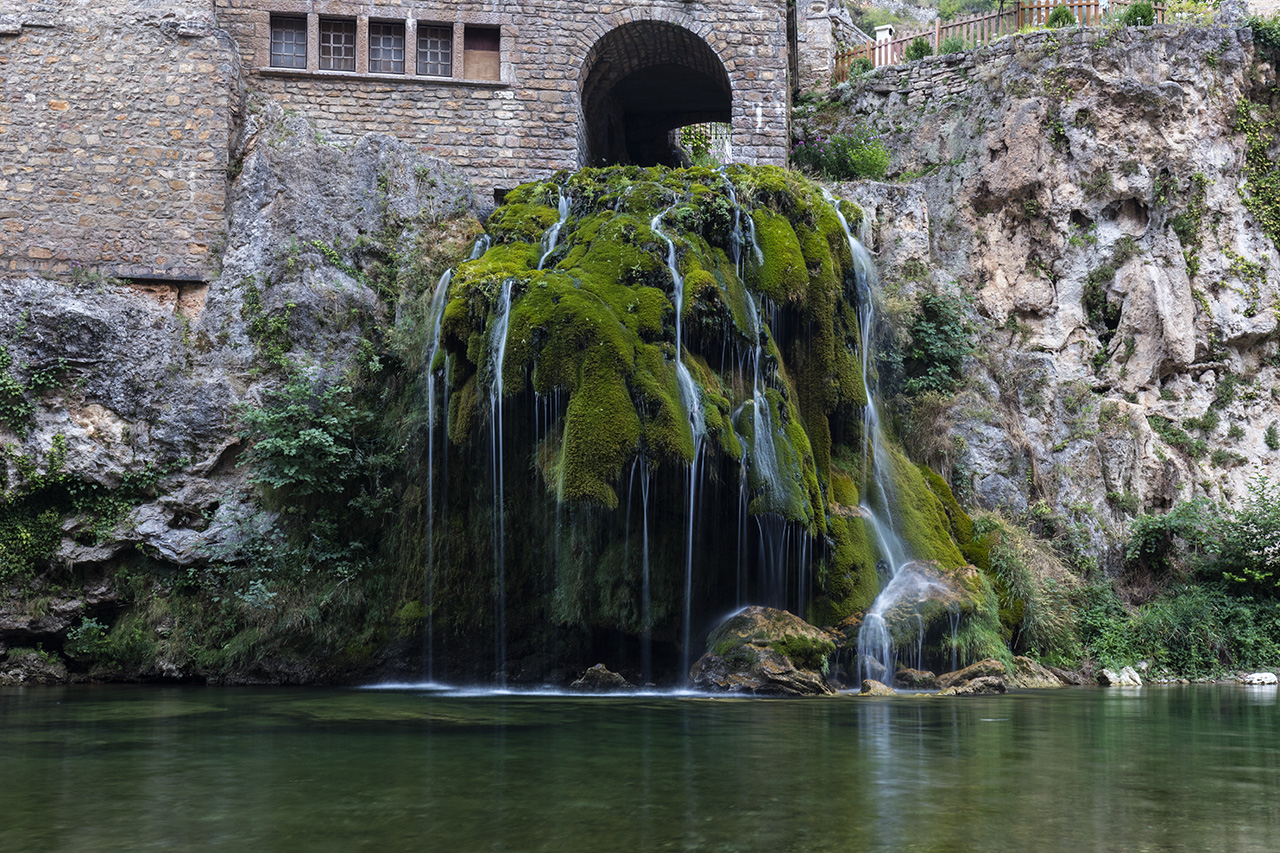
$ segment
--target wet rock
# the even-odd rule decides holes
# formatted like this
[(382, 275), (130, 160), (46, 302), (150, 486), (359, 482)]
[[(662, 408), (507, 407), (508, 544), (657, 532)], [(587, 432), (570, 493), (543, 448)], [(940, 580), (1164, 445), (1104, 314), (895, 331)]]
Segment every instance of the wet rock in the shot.
[(1045, 667), (1066, 685), (1080, 686), (1089, 683), (1084, 674), (1080, 672), (1053, 666), (1047, 666)]
[(1247, 675), (1242, 679), (1243, 683), (1250, 685), (1276, 685), (1278, 681), (1277, 675), (1272, 672), (1256, 672)]
[(876, 680), (868, 679), (863, 682), (860, 691), (860, 695), (869, 696), (889, 696), (896, 695), (896, 691), (892, 688)]
[(1003, 663), (995, 659), (984, 659), (957, 671), (943, 674), (938, 677), (938, 687), (945, 689), (982, 677), (994, 677), (1004, 680), (1009, 676), (1009, 672)]
[(0, 686), (63, 684), (69, 680), (65, 664), (54, 655), (33, 649), (11, 649), (5, 659), (0, 662)]
[(689, 681), (698, 689), (720, 692), (751, 693), (761, 695), (827, 695), (837, 692), (824, 680), (829, 658), (836, 646), (828, 634), (786, 611), (754, 606), (747, 608), (732, 616), (715, 629), (708, 638), (708, 652), (692, 666)]
[(915, 689), (936, 689), (938, 685), (938, 677), (932, 672), (908, 668), (897, 671), (893, 680), (896, 687)]
[(571, 683), (570, 689), (582, 692), (614, 692), (636, 690), (635, 686), (630, 684), (623, 676), (609, 670), (601, 663), (591, 667), (577, 680)]
[(938, 696), (966, 696), (1002, 694), (1007, 692), (1007, 687), (1003, 679), (993, 676), (983, 676), (946, 688), (939, 692)]
[(1127, 666), (1118, 671), (1107, 669), (1102, 670), (1097, 679), (1100, 685), (1105, 686), (1138, 687), (1142, 686), (1142, 680), (1136, 671), (1131, 667)]
[(1014, 661), (1014, 670), (1004, 679), (1009, 687), (1020, 689), (1045, 689), (1063, 687), (1065, 682), (1058, 677), (1053, 671), (1031, 659), (1023, 656), (1015, 656)]

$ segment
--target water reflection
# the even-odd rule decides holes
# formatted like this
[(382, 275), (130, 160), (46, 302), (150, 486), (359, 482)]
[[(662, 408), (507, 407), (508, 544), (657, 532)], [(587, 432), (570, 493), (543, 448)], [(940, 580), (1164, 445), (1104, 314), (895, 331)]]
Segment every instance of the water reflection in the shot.
[(577, 698), (521, 695), (464, 695), (415, 690), (367, 691), (96, 688), (0, 691), (0, 751), (8, 784), (0, 787), (0, 850), (231, 849), (631, 850), (1076, 849), (1268, 850), (1280, 816), (1280, 704), (1274, 688), (1188, 686), (1131, 691), (1065, 690), (950, 701), (929, 696), (788, 701), (714, 699), (693, 695)]

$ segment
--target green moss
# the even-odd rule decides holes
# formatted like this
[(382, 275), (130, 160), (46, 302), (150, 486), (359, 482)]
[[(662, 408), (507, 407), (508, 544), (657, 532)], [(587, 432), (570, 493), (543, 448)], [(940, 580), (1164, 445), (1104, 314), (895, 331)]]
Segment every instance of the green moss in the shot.
[(896, 516), (901, 534), (908, 544), (915, 558), (935, 561), (945, 569), (954, 569), (966, 563), (951, 535), (951, 524), (943, 504), (933, 492), (918, 468), (895, 448), (886, 453), (898, 503)]
[(928, 486), (941, 503), (949, 520), (951, 533), (956, 544), (963, 550), (964, 546), (971, 545), (973, 538), (973, 523), (970, 517), (965, 513), (956, 500), (950, 487), (942, 477), (924, 464), (918, 467)]
[(786, 303), (800, 301), (808, 289), (808, 273), (803, 253), (791, 223), (788, 219), (765, 208), (757, 208), (752, 214), (755, 224), (757, 240), (764, 257), (764, 262), (754, 269), (754, 276), (748, 282), (755, 290), (777, 303)]

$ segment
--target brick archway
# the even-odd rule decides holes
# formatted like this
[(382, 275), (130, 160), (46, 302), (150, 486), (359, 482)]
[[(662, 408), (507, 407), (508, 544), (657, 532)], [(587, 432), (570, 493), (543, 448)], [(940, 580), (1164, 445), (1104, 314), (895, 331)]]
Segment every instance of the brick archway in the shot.
[(732, 122), (734, 90), (727, 69), (715, 50), (700, 35), (678, 24), (662, 20), (638, 20), (622, 24), (602, 35), (587, 52), (580, 78), (581, 120), (578, 151), (582, 165), (633, 163), (647, 165), (669, 161), (668, 133), (673, 129), (696, 122)]

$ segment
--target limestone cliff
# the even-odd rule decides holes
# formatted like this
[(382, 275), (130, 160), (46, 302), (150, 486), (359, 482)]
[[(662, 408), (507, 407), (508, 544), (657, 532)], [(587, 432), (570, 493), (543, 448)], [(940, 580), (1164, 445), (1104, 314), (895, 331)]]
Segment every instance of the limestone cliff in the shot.
[(1046, 532), (1073, 538), (1076, 551), (1114, 565), (1127, 518), (1198, 494), (1229, 502), (1241, 495), (1251, 477), (1280, 475), (1276, 297), (1280, 282), (1275, 213), (1259, 197), (1259, 169), (1275, 168), (1275, 61), (1254, 47), (1249, 29), (1154, 27), (1052, 31), (1016, 36), (976, 50), (879, 70), (838, 91), (839, 108), (800, 118), (812, 127), (844, 128), (863, 121), (883, 132), (894, 155), (895, 182), (844, 186), (844, 194), (876, 212), (878, 261), (892, 306), (928, 289), (966, 300), (980, 333), (962, 391), (952, 399), (927, 401), (913, 411), (917, 427), (929, 406), (931, 426), (905, 438), (934, 465), (949, 473), (959, 495), (1009, 514), (1047, 522)]
[[(268, 105), (249, 109), (233, 154), (230, 207), (218, 274), (206, 284), (114, 279), (81, 272), (73, 279), (0, 278), (0, 481), (3, 488), (0, 535), (0, 648), (38, 644), (60, 649), (68, 630), (90, 617), (110, 621), (125, 603), (116, 568), (139, 559), (178, 568), (209, 563), (214, 555), (235, 561), (245, 519), (256, 517), (242, 461), (237, 410), (283, 384), (286, 375), (337, 383), (361, 360), (377, 359), (393, 307), (379, 290), (398, 274), (394, 260), (418, 245), (423, 263), (448, 265), (478, 228), (471, 186), (461, 172), (390, 137), (367, 136), (348, 150), (327, 145), (308, 123)], [(182, 663), (160, 659), (141, 666), (138, 674), (182, 675)], [(50, 562), (56, 570), (29, 589), (29, 570)]]

